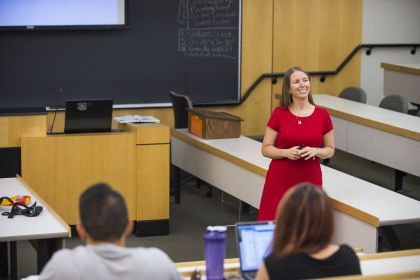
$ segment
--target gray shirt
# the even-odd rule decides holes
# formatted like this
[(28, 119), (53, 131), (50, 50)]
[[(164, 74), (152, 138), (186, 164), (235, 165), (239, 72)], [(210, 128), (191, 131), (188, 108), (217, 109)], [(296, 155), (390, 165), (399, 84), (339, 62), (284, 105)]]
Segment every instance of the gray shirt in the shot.
[(40, 279), (140, 279), (178, 280), (182, 278), (177, 271), (175, 265), (164, 252), (156, 248), (128, 248), (115, 245), (108, 243), (104, 243), (96, 245), (78, 246), (72, 250), (68, 249), (64, 249), (56, 252), (41, 272)]

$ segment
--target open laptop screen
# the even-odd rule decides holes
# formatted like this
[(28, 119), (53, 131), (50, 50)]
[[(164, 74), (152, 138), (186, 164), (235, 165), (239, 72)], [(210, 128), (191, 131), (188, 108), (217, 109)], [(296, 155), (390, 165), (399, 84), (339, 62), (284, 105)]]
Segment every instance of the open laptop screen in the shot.
[(65, 124), (64, 133), (75, 133), (98, 132), (110, 132), (112, 124), (112, 114), (113, 100), (90, 100), (66, 100)]
[(274, 234), (275, 224), (272, 222), (253, 222), (249, 223), (236, 223), (236, 234), (238, 246), (241, 272), (252, 271), (257, 271), (263, 260), (271, 251), (273, 235)]

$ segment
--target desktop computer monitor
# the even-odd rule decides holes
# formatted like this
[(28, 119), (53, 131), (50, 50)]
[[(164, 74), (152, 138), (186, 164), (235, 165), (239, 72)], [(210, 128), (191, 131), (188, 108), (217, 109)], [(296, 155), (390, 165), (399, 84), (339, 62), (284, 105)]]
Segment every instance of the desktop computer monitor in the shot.
[(65, 124), (64, 133), (77, 133), (100, 132), (111, 132), (112, 126), (112, 118), (113, 100), (96, 100), (93, 99), (89, 100), (67, 100), (65, 108)]

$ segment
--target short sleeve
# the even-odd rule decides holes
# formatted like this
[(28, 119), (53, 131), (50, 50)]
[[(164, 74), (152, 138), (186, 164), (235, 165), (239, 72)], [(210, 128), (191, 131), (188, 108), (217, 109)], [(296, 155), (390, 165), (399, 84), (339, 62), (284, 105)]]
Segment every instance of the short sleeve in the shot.
[(324, 117), (323, 132), (322, 134), (324, 135), (331, 131), (333, 128), (333, 126), (329, 112), (326, 110), (324, 110)]
[(280, 110), (278, 106), (273, 112), (267, 124), (267, 126), (274, 130), (278, 132), (280, 127), (279, 120), (280, 120), (279, 116)]

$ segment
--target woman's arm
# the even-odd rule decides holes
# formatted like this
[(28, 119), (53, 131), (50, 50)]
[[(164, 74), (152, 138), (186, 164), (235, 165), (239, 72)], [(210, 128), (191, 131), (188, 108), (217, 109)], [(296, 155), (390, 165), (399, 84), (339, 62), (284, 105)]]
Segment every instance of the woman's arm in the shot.
[(300, 151), (300, 156), (306, 160), (316, 157), (318, 157), (322, 159), (331, 158), (334, 154), (335, 150), (334, 137), (333, 130), (331, 130), (323, 136), (323, 146), (322, 148), (314, 147), (305, 147), (301, 150)]
[(333, 156), (335, 152), (335, 148), (334, 135), (333, 130), (331, 130), (323, 136), (323, 148), (320, 148), (317, 156), (322, 159), (330, 158), (333, 157)]
[(264, 262), (263, 262), (260, 267), (256, 275), (256, 280), (269, 280), (269, 276)]
[(293, 147), (288, 149), (279, 149), (275, 147), (276, 140), (278, 135), (278, 132), (269, 127), (267, 127), (265, 132), (264, 139), (262, 145), (262, 154), (266, 157), (273, 159), (290, 158), (288, 159), (295, 160), (300, 159), (298, 146)]

